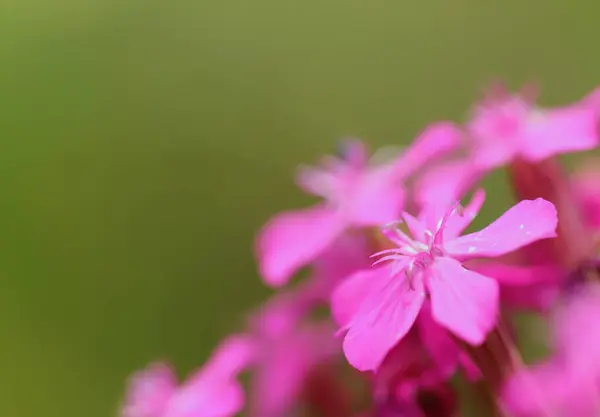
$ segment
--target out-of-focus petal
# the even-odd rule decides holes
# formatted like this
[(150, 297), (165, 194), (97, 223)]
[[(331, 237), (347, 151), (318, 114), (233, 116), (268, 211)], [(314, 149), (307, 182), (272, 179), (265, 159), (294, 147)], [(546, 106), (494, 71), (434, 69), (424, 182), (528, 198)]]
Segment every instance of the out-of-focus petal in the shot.
[(591, 374), (600, 376), (600, 333), (597, 319), (600, 315), (600, 284), (589, 284), (578, 288), (573, 293), (569, 294), (552, 317), (553, 343), (557, 351), (557, 355), (565, 361), (573, 372), (579, 375)]
[(185, 385), (177, 391), (169, 403), (169, 405), (163, 417), (232, 417), (239, 412), (243, 408), (245, 399), (244, 393), (240, 384), (234, 380), (227, 380), (217, 381), (201, 379), (195, 379), (193, 383)]
[(127, 396), (121, 412), (121, 417), (162, 417), (164, 412), (171, 397), (175, 391), (177, 383), (176, 377), (173, 371), (168, 365), (161, 363), (150, 364), (148, 368), (133, 375), (130, 380), (128, 385)]
[(466, 159), (441, 163), (428, 170), (419, 177), (416, 182), (414, 187), (415, 191), (415, 198), (417, 202), (422, 208), (432, 203), (450, 204), (461, 199), (467, 191), (483, 177), (484, 172), (473, 165), (470, 160)]
[(418, 319), (418, 323), (419, 334), (423, 345), (431, 357), (441, 375), (446, 377), (450, 377), (458, 367), (461, 350), (455, 340), (453, 340), (448, 331), (433, 320), (430, 306), (424, 308)]
[(346, 224), (341, 221), (337, 213), (324, 206), (317, 206), (309, 209), (282, 213), (274, 217), (264, 226), (257, 239), (256, 249), (259, 261), (260, 272), (266, 283), (272, 286), (280, 286), (286, 284), (291, 277), (297, 270), (313, 260), (329, 246), (342, 231)]
[(569, 107), (538, 112), (530, 117), (524, 133), (523, 144), (521, 152), (526, 159), (532, 162), (536, 162), (558, 154), (594, 149), (598, 144), (598, 111), (592, 107), (577, 104)]
[(598, 388), (593, 380), (582, 379), (572, 373), (560, 363), (555, 361), (550, 361), (518, 372), (508, 379), (501, 394), (502, 402), (511, 414), (516, 417), (539, 417), (546, 416), (569, 417), (595, 417), (600, 409), (598, 393)]
[(425, 128), (398, 159), (394, 166), (394, 174), (403, 178), (421, 169), (425, 164), (458, 148), (461, 142), (462, 133), (459, 127), (452, 122), (442, 121), (430, 125)]
[(363, 176), (357, 183), (348, 196), (346, 205), (341, 208), (343, 215), (348, 217), (348, 222), (356, 226), (378, 226), (396, 220), (400, 215), (404, 206), (405, 196), (405, 192), (400, 182), (388, 167), (380, 167), (364, 173)]

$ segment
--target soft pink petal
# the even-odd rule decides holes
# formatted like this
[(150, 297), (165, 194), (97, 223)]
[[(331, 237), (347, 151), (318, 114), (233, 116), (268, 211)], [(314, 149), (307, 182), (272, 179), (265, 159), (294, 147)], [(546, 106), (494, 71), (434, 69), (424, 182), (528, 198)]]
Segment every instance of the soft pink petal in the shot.
[(251, 415), (259, 417), (278, 417), (286, 415), (290, 412), (290, 407), (298, 403), (308, 375), (313, 370), (314, 366), (338, 356), (341, 352), (341, 344), (338, 338), (334, 337), (334, 326), (328, 321), (315, 323), (296, 329), (296, 332), (276, 341), (267, 340), (263, 350), (263, 356), (261, 364), (254, 373), (251, 383), (252, 394)]
[(331, 291), (342, 280), (358, 270), (369, 268), (372, 263), (371, 254), (371, 250), (369, 239), (362, 233), (348, 233), (343, 235), (332, 244), (330, 248), (314, 261), (312, 267), (311, 279), (314, 291), (321, 291), (320, 295), (328, 300), (331, 296)]
[(313, 260), (329, 246), (342, 231), (346, 225), (339, 218), (335, 212), (324, 206), (317, 206), (305, 210), (282, 213), (276, 216), (267, 223), (258, 236), (256, 248), (259, 261), (260, 272), (266, 283), (272, 286), (283, 286), (297, 270)]
[(251, 415), (258, 417), (277, 417), (285, 415), (297, 400), (302, 388), (302, 383), (306, 374), (310, 359), (304, 346), (299, 346), (291, 341), (283, 341), (267, 347), (267, 354), (261, 367), (254, 373), (251, 385), (252, 392)]
[(194, 384), (188, 384), (177, 392), (171, 401), (163, 417), (232, 417), (240, 411), (241, 411), (244, 405), (244, 393), (240, 384), (233, 380), (216, 381), (212, 380), (196, 379)]
[(287, 336), (294, 331), (306, 314), (308, 314), (310, 306), (310, 301), (306, 296), (305, 288), (297, 287), (286, 291), (280, 292), (275, 294), (255, 312), (249, 317), (249, 323), (253, 333), (262, 339), (266, 339), (277, 340)]
[(486, 261), (473, 266), (473, 270), (483, 275), (493, 278), (501, 284), (501, 300), (509, 308), (539, 311), (547, 311), (555, 302), (564, 278), (564, 271), (555, 265), (542, 265), (522, 266)]
[(501, 286), (501, 300), (503, 305), (508, 309), (512, 309), (532, 311), (543, 313), (549, 311), (555, 304), (561, 292), (561, 287), (556, 284), (540, 282), (524, 286)]
[(545, 416), (568, 417), (597, 417), (600, 406), (597, 383), (593, 380), (578, 377), (560, 363), (553, 360), (515, 373), (506, 383), (501, 394), (502, 402), (513, 417), (540, 417)]
[(589, 150), (598, 146), (598, 111), (592, 107), (578, 104), (564, 108), (539, 112), (539, 114), (530, 116), (524, 135), (521, 152), (526, 159), (533, 162), (540, 161), (554, 155), (577, 151)]
[(420, 206), (424, 207), (432, 203), (450, 204), (461, 199), (466, 192), (483, 177), (484, 172), (473, 165), (470, 160), (458, 160), (439, 164), (426, 171), (415, 183), (415, 199)]
[[(389, 267), (378, 268), (379, 274), (374, 275), (373, 279), (381, 281), (366, 289), (359, 310), (355, 313), (347, 326), (349, 329), (343, 344), (344, 352), (351, 365), (362, 371), (375, 370), (390, 350), (411, 328), (417, 316), (425, 297), (419, 281), (413, 279), (412, 287), (407, 278), (403, 274), (391, 275)], [(364, 280), (357, 280), (356, 286), (360, 287)]]
[(365, 226), (378, 226), (396, 220), (400, 215), (404, 206), (405, 196), (405, 192), (399, 179), (386, 165), (385, 167), (374, 168), (369, 171), (365, 172), (352, 190), (341, 210), (348, 219), (350, 223), (358, 227)]
[(596, 88), (586, 95), (581, 102), (581, 104), (585, 106), (589, 106), (595, 109), (599, 114), (600, 112), (600, 87), (596, 87)]
[(459, 237), (444, 243), (444, 248), (447, 253), (456, 256), (481, 257), (493, 257), (502, 255), (513, 251), (541, 239), (556, 237), (557, 215), (555, 205), (543, 199), (539, 198), (535, 200), (523, 200), (512, 207), (495, 221), (481, 231)]
[(256, 358), (258, 346), (254, 337), (246, 334), (235, 334), (228, 337), (223, 341), (220, 344), (212, 355), (210, 360), (203, 366), (203, 376), (210, 374), (220, 378), (235, 378), (238, 374), (246, 369)]
[(361, 270), (356, 272), (344, 280), (337, 286), (332, 295), (331, 302), (331, 310), (333, 318), (338, 325), (345, 327), (352, 319), (357, 312), (360, 311), (362, 304), (366, 299), (366, 295), (371, 291), (380, 290), (380, 287), (387, 286), (387, 280), (382, 278), (382, 269), (376, 267)]
[(394, 170), (395, 174), (403, 178), (421, 169), (427, 163), (455, 149), (460, 145), (462, 133), (459, 127), (455, 123), (443, 121), (429, 125), (423, 130), (401, 156), (394, 165)]
[(481, 274), (495, 279), (502, 285), (515, 286), (515, 287), (531, 285), (531, 284), (542, 283), (552, 284), (561, 281), (564, 276), (564, 271), (560, 268), (553, 264), (524, 266), (507, 264), (499, 262), (485, 261), (474, 265), (472, 269)]
[(582, 212), (589, 224), (596, 229), (600, 229), (600, 158), (591, 158), (585, 164), (583, 168), (579, 169), (572, 175), (571, 180), (576, 197), (580, 201)]
[(427, 232), (427, 227), (425, 223), (406, 212), (404, 212), (402, 216), (404, 221), (410, 232), (413, 238), (420, 241), (425, 241)]
[(164, 412), (171, 397), (175, 391), (177, 382), (175, 374), (169, 366), (161, 363), (157, 363), (151, 365), (145, 370), (139, 372), (133, 375), (129, 382), (127, 395), (121, 413), (121, 417), (162, 417)]
[(579, 375), (585, 374), (600, 375), (600, 332), (598, 326), (598, 317), (600, 317), (600, 287), (597, 283), (583, 286), (572, 292), (556, 311), (552, 320), (552, 329), (553, 343), (557, 350), (557, 354), (567, 362), (571, 369)]
[(481, 105), (476, 108), (474, 116), (468, 124), (467, 127), (471, 141), (471, 158), (482, 171), (488, 171), (507, 164), (517, 155), (522, 127), (530, 110), (530, 105), (517, 98), (507, 98), (499, 101)]
[(473, 195), (469, 203), (465, 207), (460, 209), (460, 212), (456, 212), (452, 217), (448, 219), (444, 228), (444, 237), (446, 241), (457, 237), (470, 225), (481, 209), (486, 197), (484, 189), (478, 189)]
[(492, 279), (468, 270), (455, 260), (450, 258), (443, 257), (435, 260), (427, 283), (431, 296), (432, 313), (435, 321), (448, 329), (460, 338), (473, 345), (479, 345), (484, 341), (488, 333), (495, 326), (499, 311), (499, 288), (497, 283)]
[(430, 307), (423, 310), (417, 321), (420, 337), (423, 345), (431, 357), (441, 375), (443, 375), (447, 378), (451, 376), (457, 368), (461, 354), (461, 350), (456, 342), (445, 328), (436, 323), (432, 317)]

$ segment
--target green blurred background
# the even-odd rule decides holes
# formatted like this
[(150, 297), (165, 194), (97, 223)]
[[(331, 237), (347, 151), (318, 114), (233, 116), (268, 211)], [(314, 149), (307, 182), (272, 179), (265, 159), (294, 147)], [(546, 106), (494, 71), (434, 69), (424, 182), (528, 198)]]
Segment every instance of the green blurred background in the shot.
[[(309, 201), (293, 188), (291, 175), (296, 164), (313, 161), (346, 134), (361, 137), (376, 145), (405, 143), (427, 123), (442, 118), (461, 119), (480, 88), (494, 76), (503, 76), (514, 87), (529, 79), (540, 81), (546, 105), (575, 100), (598, 83), (600, 74), (598, 1), (507, 0), (499, 2), (477, 0), (363, 1), (345, 0), (2, 0), (0, 7), (0, 267), (0, 416), (5, 417), (104, 417), (114, 415), (127, 374), (156, 358), (170, 358), (182, 373), (200, 364), (218, 338), (241, 324), (240, 311), (260, 301), (267, 293), (256, 275), (251, 246), (254, 232), (273, 212)], [(504, 190), (499, 179), (489, 185)], [(500, 203), (504, 192), (492, 196)]]

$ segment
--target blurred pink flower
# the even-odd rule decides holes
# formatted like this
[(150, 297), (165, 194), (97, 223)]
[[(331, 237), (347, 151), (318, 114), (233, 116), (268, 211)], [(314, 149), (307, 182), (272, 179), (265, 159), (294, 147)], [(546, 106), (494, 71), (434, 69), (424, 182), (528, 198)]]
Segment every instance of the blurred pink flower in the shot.
[(581, 205), (582, 211), (586, 221), (597, 230), (600, 230), (600, 158), (590, 158), (590, 159), (584, 163), (582, 167), (575, 171), (572, 177), (572, 184), (575, 194)]
[(236, 377), (250, 362), (254, 353), (253, 344), (246, 336), (236, 335), (225, 340), (209, 361), (182, 385), (178, 386), (176, 377), (173, 371), (168, 365), (161, 363), (151, 364), (148, 368), (133, 375), (130, 381), (125, 401), (121, 411), (122, 417), (232, 417), (241, 410), (244, 404), (244, 393)]
[(507, 91), (501, 91), (496, 96), (486, 99), (475, 107), (473, 116), (467, 125), (468, 136), (472, 141), (472, 158), (477, 165), (485, 169), (492, 169), (506, 164), (517, 158), (536, 163), (553, 155), (593, 149), (598, 145), (598, 108), (592, 104), (592, 100), (586, 99), (574, 104), (558, 108), (539, 108), (532, 101), (520, 95), (512, 95)]
[(294, 298), (295, 293), (289, 292), (276, 295), (252, 318), (251, 323), (258, 353), (254, 364), (251, 385), (251, 403), (250, 412), (252, 416), (263, 417), (280, 417), (288, 414), (291, 408), (299, 402), (310, 373), (319, 364), (326, 363), (342, 353), (340, 343), (334, 336), (335, 329), (330, 322), (310, 323), (303, 323), (305, 311), (303, 303)]
[(442, 201), (450, 202), (461, 198), (491, 170), (504, 166), (518, 159), (535, 163), (555, 155), (593, 149), (599, 145), (598, 126), (600, 111), (600, 87), (578, 103), (558, 108), (546, 109), (535, 106), (533, 98), (520, 94), (512, 95), (500, 85), (492, 95), (475, 106), (471, 119), (466, 123), (463, 148), (449, 160), (439, 163), (420, 176), (416, 184), (415, 198), (419, 204), (424, 205), (431, 202)]
[(404, 205), (405, 193), (402, 183), (405, 178), (419, 168), (426, 162), (456, 145), (458, 141), (458, 130), (453, 124), (442, 122), (428, 127), (405, 152), (387, 163), (369, 167), (365, 146), (360, 141), (347, 141), (341, 158), (331, 156), (324, 158), (321, 168), (303, 168), (298, 175), (298, 183), (305, 192), (324, 198), (324, 202), (307, 209), (284, 212), (271, 219), (259, 233), (256, 244), (260, 273), (266, 283), (272, 286), (284, 285), (297, 269), (309, 263), (322, 253), (347, 229), (353, 227), (377, 226), (397, 218)]
[(364, 233), (354, 233), (348, 232), (343, 234), (324, 252), (313, 261), (309, 278), (306, 285), (307, 297), (317, 304), (329, 304), (331, 293), (342, 280), (357, 271), (368, 267), (372, 264), (371, 256), (372, 246), (368, 236)]
[(514, 265), (506, 263), (489, 261), (468, 264), (469, 268), (481, 274), (495, 279), (500, 285), (501, 302), (507, 307), (513, 309), (545, 312), (554, 305), (556, 301), (565, 278), (564, 270), (560, 266), (551, 263), (540, 265)]
[(447, 391), (447, 384), (452, 373), (437, 366), (437, 364), (423, 347), (421, 338), (416, 331), (412, 330), (387, 355), (374, 376), (374, 399), (377, 415), (402, 416), (408, 415), (425, 416), (451, 415), (456, 403), (456, 398), (452, 391)]
[(430, 296), (432, 317), (439, 324), (470, 344), (480, 345), (496, 322), (498, 311), (498, 285), (495, 280), (464, 268), (461, 262), (469, 259), (500, 256), (540, 239), (554, 237), (557, 224), (556, 210), (552, 204), (542, 199), (521, 201), (480, 232), (459, 236), (477, 214), (484, 200), (483, 192), (478, 192), (464, 211), (456, 205), (452, 208), (431, 206), (422, 211), (418, 219), (405, 212), (403, 217), (412, 237), (397, 229), (385, 228), (386, 236), (398, 247), (377, 253), (380, 258), (376, 263), (392, 260), (391, 264), (357, 272), (340, 284), (333, 296), (332, 309), (343, 331), (347, 330), (343, 347), (348, 361), (359, 370), (375, 370), (387, 353), (412, 327), (426, 299)]
[(595, 417), (600, 411), (600, 332), (598, 328), (598, 318), (600, 314), (600, 286), (596, 283), (590, 285), (580, 286), (574, 292), (567, 295), (567, 299), (558, 309), (552, 320), (552, 338), (554, 349), (554, 355), (546, 361), (515, 373), (504, 386), (502, 397), (509, 411), (516, 417), (542, 417), (546, 416), (565, 417), (575, 416), (580, 417)]

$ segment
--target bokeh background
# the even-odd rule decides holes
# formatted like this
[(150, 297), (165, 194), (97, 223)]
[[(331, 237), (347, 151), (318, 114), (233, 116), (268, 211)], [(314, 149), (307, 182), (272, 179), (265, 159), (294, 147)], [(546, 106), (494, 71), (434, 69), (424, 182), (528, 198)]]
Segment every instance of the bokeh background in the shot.
[[(443, 118), (461, 120), (481, 87), (496, 75), (505, 78), (514, 87), (532, 78), (542, 85), (544, 105), (573, 101), (600, 82), (599, 1), (521, 0), (424, 0), (418, 1), (353, 0), (1, 0), (0, 5), (0, 411), (1, 417), (113, 417), (128, 373), (157, 358), (171, 359), (183, 374), (202, 362), (217, 339), (241, 324), (241, 312), (268, 295), (257, 277), (251, 251), (254, 232), (273, 212), (308, 202), (293, 186), (291, 175), (297, 163), (315, 161), (320, 153), (332, 151), (335, 141), (348, 135), (364, 138), (374, 145), (404, 144), (429, 122)], [(488, 184), (494, 191), (489, 213), (500, 213), (506, 190), (499, 176)]]

